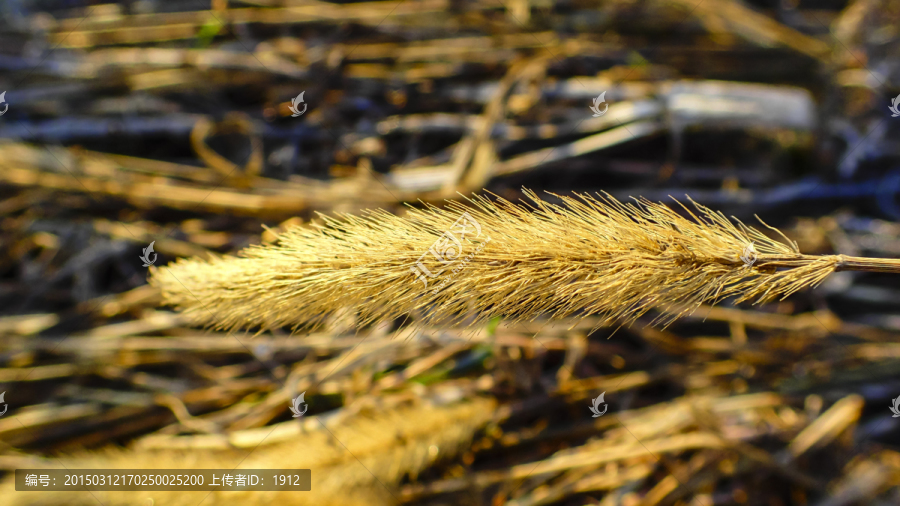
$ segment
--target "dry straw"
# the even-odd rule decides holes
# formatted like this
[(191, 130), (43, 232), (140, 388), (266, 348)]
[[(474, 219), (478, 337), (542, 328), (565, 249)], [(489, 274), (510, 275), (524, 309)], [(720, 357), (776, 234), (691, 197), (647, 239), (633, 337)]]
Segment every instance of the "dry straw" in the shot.
[(562, 206), (546, 202), (532, 192), (525, 192), (532, 202), (519, 204), (476, 195), (466, 203), (450, 202), (446, 208), (411, 209), (403, 218), (379, 209), (360, 216), (324, 217), (324, 224), (314, 228), (294, 227), (280, 235), (276, 244), (255, 246), (242, 251), (239, 257), (225, 256), (208, 260), (186, 259), (152, 271), (151, 283), (161, 289), (165, 300), (194, 318), (197, 323), (223, 328), (314, 327), (341, 311), (356, 312), (359, 324), (411, 315), (415, 323), (474, 323), (496, 316), (513, 320), (600, 314), (605, 324), (630, 323), (652, 308), (663, 310), (657, 322), (668, 323), (706, 303), (714, 303), (730, 296), (740, 301), (765, 302), (817, 285), (831, 273), (842, 270), (900, 273), (900, 260), (805, 255), (778, 230), (767, 226), (783, 242), (692, 201), (694, 210), (681, 206), (684, 215), (667, 206), (641, 199), (625, 204), (607, 195), (562, 197)]
[(497, 404), (491, 398), (475, 397), (465, 401), (445, 403), (418, 402), (384, 411), (364, 412), (324, 429), (304, 433), (292, 439), (272, 444), (263, 444), (251, 449), (215, 450), (201, 447), (178, 451), (158, 451), (114, 449), (47, 461), (49, 468), (61, 463), (67, 469), (181, 469), (188, 473), (192, 469), (229, 469), (229, 474), (238, 474), (243, 469), (311, 469), (312, 485), (309, 492), (284, 491), (246, 492), (217, 490), (212, 492), (160, 491), (132, 492), (119, 491), (15, 492), (12, 476), (0, 486), (0, 495), (8, 506), (104, 505), (109, 506), (185, 506), (212, 505), (279, 506), (339, 506), (343, 505), (382, 506), (396, 504), (397, 486), (406, 475), (415, 480), (417, 474), (439, 461), (455, 457), (469, 446), (476, 431), (492, 419)]

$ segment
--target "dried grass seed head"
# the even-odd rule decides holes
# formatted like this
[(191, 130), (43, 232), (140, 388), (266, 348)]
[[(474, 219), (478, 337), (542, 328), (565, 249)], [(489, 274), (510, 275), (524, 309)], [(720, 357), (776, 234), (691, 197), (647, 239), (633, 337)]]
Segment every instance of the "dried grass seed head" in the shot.
[[(331, 315), (345, 311), (357, 312), (360, 324), (418, 314), (417, 324), (446, 324), (484, 321), (496, 315), (514, 321), (596, 314), (606, 323), (630, 323), (655, 307), (663, 310), (665, 324), (703, 304), (734, 296), (740, 301), (760, 302), (786, 296), (808, 286), (815, 286), (836, 269), (841, 256), (805, 256), (782, 233), (785, 243), (692, 201), (693, 210), (681, 205), (686, 217), (671, 207), (641, 199), (625, 204), (608, 195), (556, 196), (562, 204), (548, 202), (526, 190), (530, 202), (514, 203), (498, 197), (477, 196), (439, 208), (428, 204), (401, 217), (380, 209), (361, 215), (323, 216), (324, 223), (313, 227), (293, 227), (279, 236), (277, 243), (249, 247), (238, 255), (204, 259), (181, 259), (169, 266), (152, 269), (151, 283), (161, 289), (165, 300), (203, 324), (228, 329), (243, 327), (316, 327)], [(751, 244), (756, 261), (750, 266), (741, 258)], [(460, 229), (460, 216), (469, 220)], [(415, 269), (427, 275), (414, 276)]]

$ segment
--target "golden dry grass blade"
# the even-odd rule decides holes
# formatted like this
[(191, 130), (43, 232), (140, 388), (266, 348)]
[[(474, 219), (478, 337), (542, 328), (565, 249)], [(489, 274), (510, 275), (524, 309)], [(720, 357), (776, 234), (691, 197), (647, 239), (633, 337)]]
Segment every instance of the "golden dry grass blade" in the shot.
[(518, 204), (477, 195), (465, 203), (451, 202), (444, 208), (411, 209), (405, 218), (378, 209), (363, 216), (342, 215), (314, 228), (296, 227), (279, 236), (278, 244), (249, 247), (237, 257), (227, 256), (208, 260), (184, 259), (152, 271), (151, 284), (159, 288), (165, 300), (191, 316), (198, 323), (222, 328), (253, 327), (314, 327), (338, 311), (357, 311), (360, 324), (407, 314), (421, 315), (417, 323), (438, 323), (483, 321), (496, 315), (508, 320), (532, 320), (540, 316), (601, 315), (602, 323), (633, 321), (655, 306), (663, 311), (660, 321), (666, 324), (704, 304), (734, 296), (739, 301), (763, 302), (814, 286), (838, 269), (900, 272), (900, 261), (800, 254), (794, 244), (788, 245), (694, 202), (687, 218), (665, 205), (640, 199), (624, 204), (607, 195), (562, 197), (562, 206), (547, 202), (526, 191), (531, 203)]

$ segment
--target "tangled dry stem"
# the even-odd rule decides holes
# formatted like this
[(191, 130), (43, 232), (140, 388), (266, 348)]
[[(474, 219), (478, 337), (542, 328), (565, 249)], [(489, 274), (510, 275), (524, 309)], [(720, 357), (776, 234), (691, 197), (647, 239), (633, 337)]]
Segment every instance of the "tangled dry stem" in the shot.
[(357, 312), (359, 325), (412, 314), (418, 324), (476, 323), (496, 316), (512, 320), (532, 320), (540, 316), (601, 315), (605, 323), (630, 323), (654, 307), (664, 310), (654, 323), (667, 324), (707, 303), (713, 304), (727, 297), (758, 303), (788, 296), (804, 288), (815, 286), (838, 269), (900, 273), (900, 260), (805, 255), (779, 231), (767, 225), (783, 242), (692, 201), (694, 211), (680, 204), (686, 216), (662, 204), (640, 199), (624, 204), (608, 195), (561, 197), (562, 205), (546, 202), (528, 190), (529, 203), (515, 204), (503, 199), (478, 196), (440, 208), (411, 209), (404, 218), (379, 209), (360, 216), (323, 217), (325, 223), (314, 228), (296, 227), (280, 235), (276, 244), (252, 246), (239, 255), (208, 259), (184, 259), (152, 271), (151, 283), (161, 289), (164, 299), (202, 324), (229, 329), (241, 327), (274, 328), (284, 326), (311, 328), (343, 310)]

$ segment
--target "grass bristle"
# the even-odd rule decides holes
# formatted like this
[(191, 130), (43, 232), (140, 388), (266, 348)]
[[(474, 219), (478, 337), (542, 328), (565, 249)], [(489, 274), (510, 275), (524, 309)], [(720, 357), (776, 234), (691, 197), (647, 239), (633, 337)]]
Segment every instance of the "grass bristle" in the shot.
[[(624, 204), (608, 195), (563, 197), (561, 206), (543, 200), (532, 192), (526, 192), (530, 202), (516, 204), (503, 199), (475, 196), (466, 203), (451, 202), (444, 208), (411, 209), (404, 218), (379, 209), (361, 216), (339, 215), (314, 228), (294, 227), (280, 235), (276, 244), (248, 247), (238, 257), (226, 256), (207, 260), (185, 259), (152, 271), (151, 283), (161, 290), (165, 300), (203, 324), (220, 328), (318, 327), (329, 315), (355, 310), (360, 324), (415, 314), (417, 324), (476, 323), (498, 316), (506, 320), (531, 320), (543, 316), (558, 318), (574, 315), (600, 314), (606, 323), (630, 323), (655, 307), (666, 311), (657, 323), (668, 323), (704, 304), (734, 296), (739, 301), (761, 302), (782, 297), (821, 282), (835, 270), (842, 257), (802, 255), (794, 244), (779, 241), (692, 201), (693, 210), (681, 206), (687, 217), (664, 205), (640, 199)], [(425, 284), (410, 271), (419, 259), (433, 275), (442, 265), (428, 250), (465, 212), (481, 227), (480, 236), (471, 224), (455, 262)], [(740, 258), (749, 251), (755, 255), (752, 265)]]

